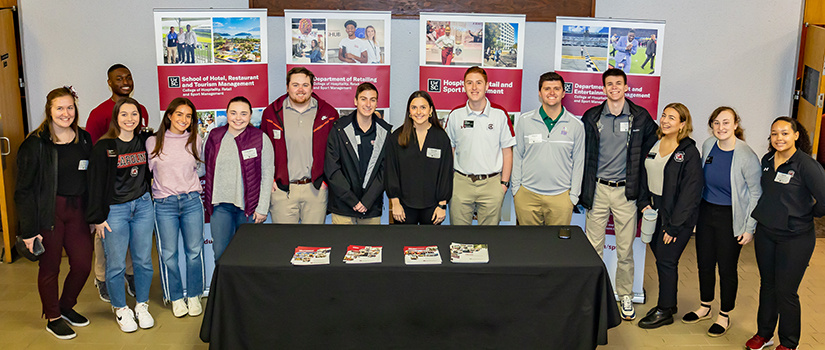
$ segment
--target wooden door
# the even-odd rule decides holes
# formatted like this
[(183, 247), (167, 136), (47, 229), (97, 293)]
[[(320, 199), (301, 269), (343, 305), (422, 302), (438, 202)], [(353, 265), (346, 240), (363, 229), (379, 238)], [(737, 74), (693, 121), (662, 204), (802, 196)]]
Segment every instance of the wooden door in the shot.
[(11, 251), (18, 233), (18, 220), (14, 198), (17, 168), (16, 159), (18, 149), (24, 138), (24, 131), (21, 99), (19, 87), (18, 56), (16, 45), (15, 30), (12, 9), (1, 9), (0, 14), (0, 155), (0, 165), (2, 165), (2, 176), (0, 176), (0, 215), (5, 252), (4, 257), (4, 262), (11, 262)]
[(823, 103), (823, 72), (825, 69), (825, 28), (817, 25), (811, 25), (807, 27), (802, 72), (802, 92), (799, 101), (798, 120), (807, 130), (812, 141), (813, 147), (813, 156), (817, 157), (819, 147), (820, 141), (821, 126)]

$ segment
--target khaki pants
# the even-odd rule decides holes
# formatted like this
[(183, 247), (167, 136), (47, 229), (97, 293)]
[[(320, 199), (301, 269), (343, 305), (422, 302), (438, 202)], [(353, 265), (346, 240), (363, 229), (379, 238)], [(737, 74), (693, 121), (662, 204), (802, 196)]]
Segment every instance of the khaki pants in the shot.
[(322, 224), (325, 222), (327, 207), (327, 187), (324, 183), (320, 189), (316, 189), (312, 183), (305, 184), (290, 184), (288, 193), (276, 188), (271, 194), (270, 211), (273, 223), (290, 224), (295, 224), (299, 223), (308, 224)]
[(178, 58), (177, 47), (177, 46), (173, 47), (167, 47), (167, 63), (170, 64), (176, 63)]
[(380, 225), (381, 221), (381, 217), (363, 218), (359, 218), (340, 215), (333, 213), (332, 212), (331, 217), (332, 224), (337, 225)]
[(505, 193), (501, 183), (501, 174), (495, 176), (474, 182), (467, 176), (455, 173), (454, 178), (452, 197), (450, 201), (450, 225), (471, 225), (473, 221), (473, 215), (476, 211), (479, 225), (498, 225), (500, 221), (502, 203)]
[[(106, 269), (106, 259), (102, 239), (95, 234), (94, 243), (94, 254), (95, 260), (93, 268), (96, 279), (102, 282), (106, 282), (106, 277), (105, 273)], [(127, 249), (125, 264), (126, 268), (125, 273), (127, 275), (134, 275), (131, 256), (130, 252)]]
[(569, 190), (557, 195), (540, 195), (521, 186), (514, 197), (514, 204), (517, 217), (520, 225), (571, 225), (573, 205), (570, 199)]
[(632, 295), (633, 277), (634, 272), (633, 243), (636, 234), (637, 218), (636, 200), (630, 201), (625, 198), (625, 187), (611, 187), (597, 182), (592, 209), (586, 213), (586, 235), (601, 258), (603, 255), (605, 236), (605, 231), (609, 215), (613, 214), (617, 258), (616, 285), (617, 294), (621, 297)]

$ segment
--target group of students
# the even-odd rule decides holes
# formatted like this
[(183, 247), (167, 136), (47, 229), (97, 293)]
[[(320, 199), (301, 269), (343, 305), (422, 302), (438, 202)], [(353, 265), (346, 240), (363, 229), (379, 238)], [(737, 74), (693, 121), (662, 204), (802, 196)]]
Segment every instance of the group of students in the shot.
[[(659, 212), (651, 244), (659, 278), (659, 301), (638, 324), (653, 329), (674, 322), (678, 261), (695, 229), (701, 294), (700, 307), (681, 318), (687, 324), (710, 318), (717, 264), (720, 276), (721, 312), (707, 334), (718, 337), (727, 331), (736, 296), (738, 256), (742, 245), (754, 240), (761, 279), (758, 333), (746, 344), (751, 350), (770, 345), (779, 314), (781, 348), (794, 349), (798, 343), (800, 323), (797, 290), (814, 247), (813, 216), (825, 214), (825, 170), (808, 155), (811, 146), (803, 127), (792, 118), (780, 117), (771, 124), (770, 149), (761, 162), (745, 142), (739, 116), (731, 107), (717, 107), (707, 122), (714, 136), (704, 143), (701, 157), (690, 135), (693, 129), (689, 108), (677, 102), (663, 108), (658, 127), (646, 110), (626, 99), (627, 77), (620, 69), (610, 69), (602, 75), (607, 101), (587, 111), (580, 120), (562, 107), (564, 79), (556, 73), (545, 73), (539, 79), (539, 109), (522, 114), (514, 129), (506, 112), (486, 99), (487, 78), (485, 70), (471, 66), (464, 75), (468, 103), (453, 110), (442, 126), (431, 97), (425, 90), (410, 94), (403, 124), (394, 131), (376, 111), (379, 91), (369, 82), (358, 86), (354, 101), (356, 110), (344, 117), (312, 91), (314, 74), (302, 66), (287, 72), (287, 93), (265, 108), (260, 129), (250, 125), (252, 106), (245, 97), (236, 97), (227, 102), (227, 125), (215, 128), (204, 141), (197, 133), (196, 107), (185, 97), (170, 102), (156, 133), (145, 130), (146, 110), (130, 96), (133, 84), (127, 68), (117, 64), (108, 71), (114, 97), (97, 108), (112, 108), (107, 131), (97, 140), (77, 125), (77, 96), (69, 86), (55, 89), (46, 97), (45, 120), (21, 145), (18, 158), (19, 179), (15, 198), (21, 210), (21, 233), (29, 249), (38, 238), (47, 250), (40, 259), (39, 288), (48, 330), (62, 340), (76, 336), (69, 326), (84, 326), (89, 321), (72, 309), (91, 269), (92, 241), (87, 223), (101, 240), (105, 257), (105, 283), (120, 327), (125, 333), (154, 326), (147, 302), (153, 271), (151, 260), (152, 230), (156, 231), (164, 295), (176, 317), (200, 315), (203, 286), (203, 212), (210, 214), (214, 253), (217, 261), (242, 223), (262, 223), (270, 214), (274, 223), (323, 223), (328, 212), (334, 224), (380, 224), (384, 191), (390, 201), (392, 221), (397, 224), (439, 224), (446, 219), (448, 201), (452, 224), (498, 225), (504, 193), (512, 186), (519, 224), (569, 224), (576, 203), (587, 208), (587, 236), (601, 255), (607, 216), (613, 213), (619, 259), (616, 284), (623, 318), (636, 319), (630, 295), (633, 265), (631, 249), (638, 215), (650, 209)], [(131, 253), (137, 306), (133, 312), (125, 303), (127, 253)], [(59, 300), (56, 294), (61, 249), (66, 249), (71, 269)], [(186, 296), (177, 263), (179, 254), (186, 254)], [(183, 237), (183, 250), (176, 244)]]

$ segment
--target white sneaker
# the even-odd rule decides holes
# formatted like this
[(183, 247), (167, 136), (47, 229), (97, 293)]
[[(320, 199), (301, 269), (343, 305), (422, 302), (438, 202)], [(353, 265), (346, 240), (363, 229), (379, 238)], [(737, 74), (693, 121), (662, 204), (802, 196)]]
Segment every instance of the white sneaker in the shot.
[(137, 303), (135, 308), (135, 312), (140, 328), (144, 329), (148, 329), (154, 327), (154, 320), (148, 310), (148, 302), (143, 302), (141, 303)]
[(186, 315), (188, 311), (186, 303), (183, 298), (180, 298), (180, 299), (172, 301), (172, 306), (171, 304), (173, 315), (178, 318), (182, 317)]
[(121, 308), (115, 308), (115, 313), (117, 321), (122, 331), (128, 333), (133, 332), (137, 330), (138, 326), (135, 321), (134, 313), (128, 306)]
[(636, 315), (631, 296), (624, 296), (621, 300), (621, 307), (620, 309), (623, 319), (628, 321), (636, 319)]
[(187, 302), (188, 306), (188, 312), (189, 316), (197, 316), (201, 314), (203, 310), (202, 307), (200, 298), (199, 296), (197, 297), (189, 297)]

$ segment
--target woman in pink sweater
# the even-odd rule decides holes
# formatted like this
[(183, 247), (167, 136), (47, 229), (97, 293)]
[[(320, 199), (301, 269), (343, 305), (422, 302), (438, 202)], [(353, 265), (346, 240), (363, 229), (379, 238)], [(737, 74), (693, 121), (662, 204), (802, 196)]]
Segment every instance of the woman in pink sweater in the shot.
[[(197, 132), (196, 109), (192, 102), (185, 98), (176, 98), (169, 104), (156, 134), (146, 140), (146, 148), (149, 152), (149, 168), (154, 177), (152, 192), (155, 203), (156, 231), (164, 301), (172, 301), (172, 311), (175, 317), (182, 317), (187, 314), (194, 316), (200, 315), (202, 311), (200, 299), (204, 288), (203, 243), (204, 214), (200, 194), (202, 190), (199, 177), (203, 174), (203, 163), (200, 158), (202, 147), (202, 140)], [(184, 296), (180, 268), (178, 264), (179, 237), (183, 237), (183, 251), (186, 263), (186, 300)]]

